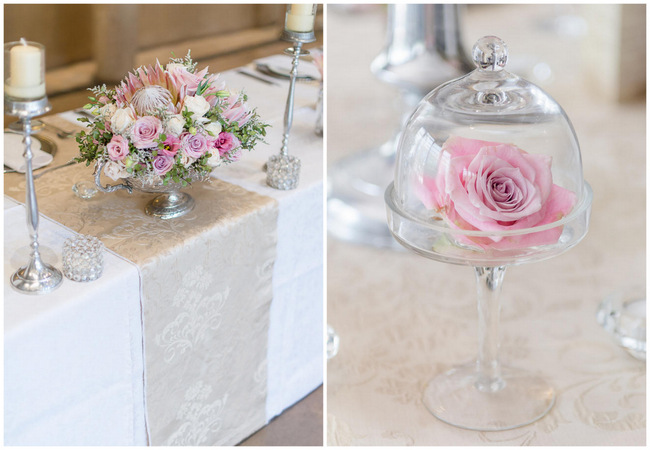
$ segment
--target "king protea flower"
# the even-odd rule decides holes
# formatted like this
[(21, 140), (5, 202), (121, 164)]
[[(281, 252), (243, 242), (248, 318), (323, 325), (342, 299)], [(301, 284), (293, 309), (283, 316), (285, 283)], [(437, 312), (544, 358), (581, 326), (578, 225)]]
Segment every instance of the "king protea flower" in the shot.
[(218, 80), (218, 74), (207, 75), (208, 67), (196, 73), (191, 73), (181, 64), (169, 64), (165, 70), (157, 60), (154, 66), (144, 66), (139, 68), (133, 73), (129, 73), (116, 89), (116, 104), (121, 108), (131, 104), (139, 115), (148, 115), (161, 108), (166, 109), (175, 114), (180, 113), (183, 100), (186, 95), (195, 95), (200, 83), (208, 83), (209, 87), (203, 92), (203, 95), (213, 107), (216, 103), (218, 98), (214, 94), (224, 89), (225, 82)]

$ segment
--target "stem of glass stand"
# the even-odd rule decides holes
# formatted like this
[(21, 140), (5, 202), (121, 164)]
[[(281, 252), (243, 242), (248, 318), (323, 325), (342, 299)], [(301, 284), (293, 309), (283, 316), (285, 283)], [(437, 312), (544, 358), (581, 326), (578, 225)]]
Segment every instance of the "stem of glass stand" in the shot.
[(476, 384), (476, 388), (483, 392), (495, 392), (503, 389), (505, 383), (501, 377), (501, 370), (498, 358), (499, 342), (500, 296), (503, 279), (506, 269), (505, 265), (497, 267), (475, 267), (475, 271), (477, 283), (478, 305), (478, 318), (479, 348), (477, 366), (478, 378)]

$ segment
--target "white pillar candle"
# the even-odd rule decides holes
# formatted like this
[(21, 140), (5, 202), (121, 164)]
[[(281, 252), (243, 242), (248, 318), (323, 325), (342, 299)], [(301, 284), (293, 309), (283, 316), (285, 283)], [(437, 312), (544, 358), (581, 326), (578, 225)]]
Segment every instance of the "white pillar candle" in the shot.
[(285, 26), (287, 30), (295, 32), (301, 32), (301, 33), (313, 31), (315, 17), (313, 4), (292, 4), (287, 13)]
[(292, 4), (290, 7), (290, 13), (294, 15), (313, 15), (313, 4)]
[(5, 93), (13, 97), (21, 99), (35, 99), (45, 97), (45, 83), (43, 77), (43, 66), (42, 68), (43, 53), (42, 49), (36, 46), (28, 45), (26, 41), (21, 40), (22, 44), (13, 46), (10, 50), (9, 61), (10, 65), (9, 72), (10, 76), (5, 84)]

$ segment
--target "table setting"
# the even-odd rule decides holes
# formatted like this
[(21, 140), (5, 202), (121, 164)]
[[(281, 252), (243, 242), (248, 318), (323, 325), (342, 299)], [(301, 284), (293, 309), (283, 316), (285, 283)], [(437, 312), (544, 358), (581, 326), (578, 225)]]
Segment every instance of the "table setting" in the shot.
[[(380, 205), (385, 211), (383, 235), (391, 233), (399, 247), (378, 239), (361, 239), (335, 222), (328, 239), (328, 381), (327, 442), (335, 446), (481, 445), (645, 445), (646, 425), (645, 320), (645, 102), (618, 103), (591, 96), (590, 86), (580, 83), (575, 62), (581, 48), (577, 40), (568, 40), (534, 27), (545, 8), (538, 5), (504, 5), (472, 8), (463, 19), (467, 27), (458, 34), (476, 43), (467, 49), (475, 68), (464, 76), (447, 81), (423, 97), (402, 123), (391, 163), (395, 165)], [(394, 112), (378, 106), (402, 94), (396, 88), (387, 93), (385, 84), (370, 69), (374, 55), (382, 51), (383, 15), (377, 10), (348, 11), (336, 9), (329, 13), (329, 88), (339, 93), (330, 98), (329, 110), (346, 108), (360, 120), (354, 131), (337, 115), (328, 121), (328, 179), (333, 183), (340, 181), (334, 173), (374, 144), (385, 142), (395, 125)], [(553, 68), (554, 82), (538, 87), (519, 74), (516, 52), (531, 48)], [(368, 209), (359, 208), (357, 216), (348, 211), (348, 226), (366, 229)], [(345, 50), (350, 38), (369, 41), (366, 55)], [(343, 100), (353, 95), (360, 97), (356, 109)], [(551, 58), (561, 42), (565, 51), (560, 58)], [(522, 18), (518, 24), (502, 20), (510, 14)], [(388, 27), (399, 12), (388, 8)], [(624, 158), (614, 149), (622, 145), (629, 149)], [(349, 71), (361, 74), (351, 84)], [(363, 175), (355, 184), (362, 190)]]
[[(296, 49), (289, 77), (272, 77), (273, 84), (244, 75), (239, 67), (216, 75), (188, 56), (132, 70), (117, 87), (96, 86), (89, 95), (89, 103), (71, 111), (49, 116), (44, 84), (45, 48), (28, 41), (5, 44), (5, 55), (32, 47), (38, 50), (38, 63), (12, 58), (5, 85), (5, 112), (18, 116), (23, 142), (11, 144), (13, 153), (24, 152), (25, 172), (5, 166), (5, 445), (235, 445), (323, 383), (322, 291), (323, 287), (322, 140), (315, 132), (314, 112), (321, 81), (296, 82), (302, 42), (313, 42), (314, 4), (308, 9), (288, 5), (284, 37)], [(38, 168), (34, 164), (45, 148), (41, 138), (54, 142), (51, 161)], [(299, 167), (265, 167), (266, 162), (283, 155), (293, 157)], [(275, 175), (292, 181), (288, 186), (271, 181)], [(30, 70), (40, 73), (36, 78), (24, 77)]]

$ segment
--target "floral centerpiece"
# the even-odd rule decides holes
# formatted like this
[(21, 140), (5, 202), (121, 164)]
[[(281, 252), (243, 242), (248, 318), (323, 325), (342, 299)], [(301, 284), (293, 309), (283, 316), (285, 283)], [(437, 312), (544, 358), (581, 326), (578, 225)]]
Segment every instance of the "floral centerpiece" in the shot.
[(197, 179), (205, 178), (215, 167), (238, 161), (243, 150), (252, 150), (257, 142), (266, 134), (265, 129), (268, 125), (261, 122), (257, 112), (248, 106), (246, 94), (229, 92), (218, 74), (208, 74), (208, 67), (198, 72), (189, 52), (185, 58), (172, 58), (165, 67), (156, 61), (156, 65), (135, 69), (114, 89), (107, 89), (105, 85), (92, 88), (93, 95), (86, 107), (95, 117), (95, 121), (84, 117), (77, 120), (89, 123), (90, 130), (78, 133), (76, 139), (81, 150), (77, 162), (95, 163), (97, 167), (104, 167), (104, 173), (115, 181), (121, 178), (137, 180), (140, 184), (151, 185), (177, 184), (183, 187)]

